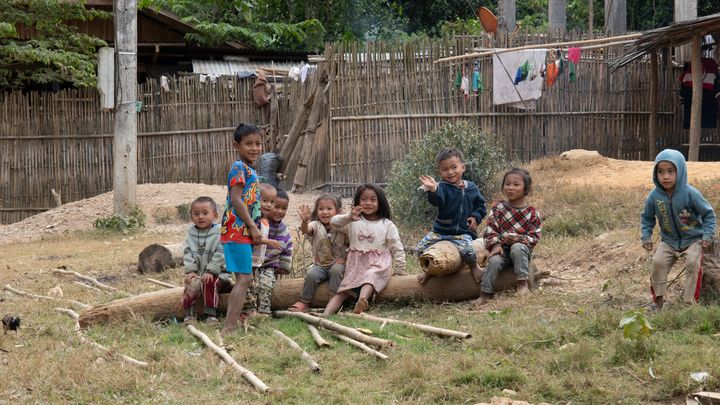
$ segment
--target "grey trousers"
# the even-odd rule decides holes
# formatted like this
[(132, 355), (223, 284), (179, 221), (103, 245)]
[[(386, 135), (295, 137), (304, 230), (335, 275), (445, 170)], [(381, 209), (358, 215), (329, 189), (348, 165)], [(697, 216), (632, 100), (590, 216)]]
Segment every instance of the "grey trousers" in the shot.
[(688, 246), (684, 251), (677, 251), (665, 242), (660, 242), (654, 255), (652, 263), (653, 267), (651, 278), (651, 290), (653, 298), (666, 295), (666, 290), (668, 274), (677, 259), (681, 257), (685, 259), (685, 283), (682, 297), (684, 302), (690, 304), (697, 303), (699, 299), (702, 281), (702, 258), (703, 254), (702, 241), (698, 241)]
[(494, 291), (493, 287), (499, 273), (506, 267), (512, 265), (518, 281), (528, 280), (529, 276), (529, 265), (532, 255), (532, 251), (527, 245), (520, 243), (514, 243), (510, 249), (509, 256), (506, 256), (505, 253), (495, 255), (489, 258), (487, 264), (481, 283), (481, 291), (491, 295)]
[(344, 275), (345, 265), (336, 263), (328, 267), (324, 267), (317, 265), (312, 265), (305, 277), (304, 281), (303, 290), (301, 294), (301, 302), (308, 304), (311, 302), (315, 295), (315, 291), (318, 284), (329, 280), (328, 285), (329, 290), (332, 295), (335, 295)]

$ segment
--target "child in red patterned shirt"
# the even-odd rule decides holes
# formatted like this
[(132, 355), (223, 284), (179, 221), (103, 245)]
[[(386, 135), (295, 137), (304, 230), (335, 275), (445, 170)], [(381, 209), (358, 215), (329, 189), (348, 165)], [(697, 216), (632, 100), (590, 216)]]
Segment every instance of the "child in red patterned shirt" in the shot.
[(541, 235), (541, 219), (536, 209), (526, 203), (526, 196), (530, 193), (532, 180), (528, 172), (520, 168), (513, 168), (504, 175), (502, 190), (507, 200), (494, 203), (486, 222), (484, 237), (486, 247), (489, 252), (489, 257), (486, 269), (482, 279), (480, 297), (474, 301), (474, 305), (483, 305), (492, 297), (494, 283), (499, 273), (506, 267), (512, 265), (517, 279), (517, 290), (519, 294), (524, 295), (528, 293), (529, 264), (532, 257), (532, 250), (539, 240)]

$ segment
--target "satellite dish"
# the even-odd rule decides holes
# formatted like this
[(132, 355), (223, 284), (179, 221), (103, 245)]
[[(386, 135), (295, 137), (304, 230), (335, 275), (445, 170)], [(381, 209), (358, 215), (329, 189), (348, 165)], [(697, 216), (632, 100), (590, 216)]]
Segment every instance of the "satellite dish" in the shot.
[(482, 25), (484, 30), (488, 33), (495, 33), (497, 29), (497, 18), (492, 11), (485, 7), (480, 7), (477, 14)]

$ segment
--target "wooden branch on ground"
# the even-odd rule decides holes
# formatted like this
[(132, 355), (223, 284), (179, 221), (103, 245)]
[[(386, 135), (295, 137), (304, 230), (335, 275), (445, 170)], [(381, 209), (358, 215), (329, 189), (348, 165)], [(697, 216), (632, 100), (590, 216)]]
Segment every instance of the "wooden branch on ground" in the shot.
[(186, 325), (189, 332), (201, 340), (206, 346), (212, 350), (229, 365), (239, 372), (241, 376), (253, 385), (259, 392), (267, 392), (271, 389), (261, 381), (254, 373), (238, 364), (233, 357), (228, 354), (227, 351), (213, 343), (211, 339), (207, 335), (200, 331), (192, 325)]
[(323, 338), (316, 327), (310, 324), (307, 324), (308, 328), (314, 340), (318, 347), (330, 347), (331, 345), (328, 341)]
[(343, 316), (352, 317), (387, 323), (401, 324), (420, 330), (424, 332), (446, 337), (453, 337), (463, 339), (468, 339), (472, 337), (470, 333), (463, 332), (421, 324), (400, 320), (388, 318), (377, 317), (366, 314), (356, 314), (347, 312), (338, 313)]
[(149, 282), (168, 288), (177, 288), (180, 287), (169, 283), (168, 283), (158, 280), (151, 278), (150, 278), (145, 279)]
[[(82, 333), (78, 320), (79, 320), (79, 315), (73, 310), (65, 308), (55, 308), (55, 311), (65, 314), (71, 317), (75, 320), (75, 331), (82, 342), (94, 346), (108, 356), (115, 356), (116, 352), (96, 342)], [(141, 367), (147, 367), (148, 363), (120, 354), (120, 358), (124, 361), (130, 364)]]
[(273, 332), (282, 339), (286, 342), (295, 350), (301, 353), (301, 357), (307, 362), (310, 368), (314, 372), (320, 372), (321, 368), (317, 362), (303, 349), (293, 340), (286, 335), (280, 331), (274, 329)]
[(78, 278), (85, 281), (89, 282), (94, 285), (100, 288), (110, 291), (123, 294), (130, 296), (130, 294), (124, 292), (114, 287), (105, 284), (93, 278), (79, 273), (75, 271), (70, 270), (58, 269), (53, 269), (53, 273), (64, 275), (73, 275)]
[(371, 348), (363, 343), (338, 333), (332, 333), (332, 335), (340, 340), (345, 342), (362, 350), (378, 358), (386, 361), (389, 357), (382, 353)]
[(361, 342), (379, 347), (393, 346), (394, 342), (390, 340), (367, 336), (356, 330), (331, 321), (327, 319), (314, 316), (309, 314), (296, 312), (284, 311), (275, 311), (274, 314), (279, 317), (296, 317), (301, 319), (316, 326), (321, 326), (352, 338)]
[(80, 281), (74, 281), (74, 283), (83, 287), (91, 290), (100, 292), (103, 294), (107, 294), (107, 292), (98, 288), (92, 286)]
[(14, 288), (9, 285), (6, 285), (2, 288), (5, 290), (20, 296), (37, 299), (51, 301), (62, 301), (70, 303), (84, 309), (88, 309), (92, 307), (91, 306), (74, 300), (62, 298), (57, 298), (46, 296), (38, 295), (30, 293), (25, 292)]

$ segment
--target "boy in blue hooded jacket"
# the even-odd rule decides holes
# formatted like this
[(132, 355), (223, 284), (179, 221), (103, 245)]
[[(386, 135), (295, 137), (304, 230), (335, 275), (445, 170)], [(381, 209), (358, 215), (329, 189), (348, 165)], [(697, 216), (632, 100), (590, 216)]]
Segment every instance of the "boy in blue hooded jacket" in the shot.
[[(455, 148), (444, 148), (436, 156), (437, 171), (442, 179), (439, 183), (432, 177), (426, 175), (420, 176), (421, 188), (426, 191), (428, 202), (432, 205), (438, 207), (438, 214), (434, 221), (432, 230), (418, 245), (417, 249), (418, 255), (422, 254), (428, 247), (440, 241), (447, 240), (456, 245), (463, 261), (471, 270), (476, 282), (480, 283), (483, 273), (477, 263), (477, 254), (471, 243), (477, 237), (476, 230), (486, 213), (485, 201), (478, 188), (473, 182), (462, 179), (465, 169), (462, 152)], [(423, 285), (431, 275), (424, 272), (418, 276), (418, 281)]]
[(660, 228), (661, 240), (653, 257), (651, 281), (651, 291), (656, 309), (662, 308), (666, 291), (668, 273), (678, 258), (683, 257), (685, 261), (685, 283), (682, 299), (689, 304), (695, 304), (699, 298), (702, 279), (702, 251), (711, 245), (716, 230), (716, 218), (712, 207), (699, 191), (688, 183), (686, 162), (684, 156), (676, 150), (666, 149), (657, 154), (653, 171), (653, 181), (656, 186), (647, 197), (641, 219), (641, 238), (644, 248), (650, 252), (652, 248), (651, 236), (657, 220)]

